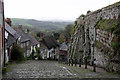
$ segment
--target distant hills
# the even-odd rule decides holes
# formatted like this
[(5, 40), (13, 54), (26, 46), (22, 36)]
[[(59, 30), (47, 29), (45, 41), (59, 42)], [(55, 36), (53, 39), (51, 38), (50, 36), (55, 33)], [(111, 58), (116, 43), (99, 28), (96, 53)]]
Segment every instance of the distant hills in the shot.
[(64, 22), (60, 21), (62, 22), (58, 21), (60, 22), (46, 21), (42, 21), (31, 19), (23, 19), (15, 18), (11, 18), (12, 24), (14, 27), (18, 27), (18, 25), (22, 25), (24, 29), (29, 29), (33, 31), (38, 31), (36, 32), (41, 31), (48, 31), (48, 32), (62, 30), (66, 27), (66, 25), (75, 23), (73, 22)]

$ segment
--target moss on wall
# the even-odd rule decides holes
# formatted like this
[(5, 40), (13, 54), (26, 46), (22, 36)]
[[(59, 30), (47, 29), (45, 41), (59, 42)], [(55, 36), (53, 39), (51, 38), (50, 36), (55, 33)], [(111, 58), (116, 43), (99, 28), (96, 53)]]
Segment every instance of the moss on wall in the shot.
[(107, 31), (112, 32), (117, 28), (119, 24), (117, 19), (104, 19), (100, 20), (96, 26), (96, 28), (97, 28)]
[(77, 24), (77, 20), (76, 22), (75, 20), (74, 25), (70, 33), (71, 33), (72, 36), (75, 32), (75, 31)]
[(110, 48), (107, 47), (102, 43), (97, 40), (95, 42), (95, 46), (99, 49), (100, 49), (102, 53), (103, 51), (106, 55), (108, 52), (112, 52)]

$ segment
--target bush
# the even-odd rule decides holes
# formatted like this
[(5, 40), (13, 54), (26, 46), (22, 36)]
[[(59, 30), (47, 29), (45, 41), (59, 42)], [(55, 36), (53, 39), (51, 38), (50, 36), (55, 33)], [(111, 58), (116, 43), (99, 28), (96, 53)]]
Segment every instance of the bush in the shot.
[(33, 59), (31, 54), (27, 59), (28, 60), (32, 60)]
[(77, 25), (77, 21), (75, 21), (74, 23), (74, 27), (73, 25), (71, 32), (70, 33), (72, 36), (75, 32), (75, 29)]
[(11, 52), (11, 60), (16, 61), (24, 61), (24, 54), (22, 48), (20, 47), (16, 44), (14, 44), (12, 49)]
[(2, 74), (5, 74), (6, 72), (6, 68), (2, 67)]
[(118, 48), (119, 46), (119, 42), (111, 42), (111, 46), (114, 48)]
[(36, 50), (39, 55), (40, 52), (40, 47), (36, 47)]
[(113, 33), (115, 34), (119, 34), (120, 32), (120, 28), (116, 29), (115, 29)]
[(39, 54), (38, 56), (38, 60), (42, 60), (42, 56)]

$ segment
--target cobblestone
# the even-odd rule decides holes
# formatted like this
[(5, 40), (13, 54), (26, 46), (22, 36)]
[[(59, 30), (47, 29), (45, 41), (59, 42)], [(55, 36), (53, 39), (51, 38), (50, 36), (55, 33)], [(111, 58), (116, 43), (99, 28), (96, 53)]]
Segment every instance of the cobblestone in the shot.
[(59, 63), (56, 61), (45, 61), (41, 60), (41, 61), (34, 60), (30, 60), (23, 63), (14, 65), (11, 65), (7, 66), (11, 68), (11, 70), (4, 75), (3, 74), (3, 78), (109, 78), (107, 77), (114, 78), (118, 78), (120, 77), (119, 75), (115, 75), (114, 73), (114, 75), (106, 72), (102, 73), (98, 72), (93, 72), (90, 70), (85, 69), (78, 67), (69, 66), (64, 64)]

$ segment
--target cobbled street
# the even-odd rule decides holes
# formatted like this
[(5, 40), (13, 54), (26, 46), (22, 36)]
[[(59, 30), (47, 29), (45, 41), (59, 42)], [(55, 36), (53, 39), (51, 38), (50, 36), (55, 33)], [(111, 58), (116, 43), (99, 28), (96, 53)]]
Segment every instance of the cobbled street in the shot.
[(6, 66), (10, 69), (7, 73), (6, 72), (3, 76), (3, 78), (120, 78), (120, 76), (119, 75), (105, 72), (104, 73), (100, 72), (94, 72), (91, 70), (86, 69), (78, 67), (70, 66), (69, 66), (66, 64), (59, 63), (56, 61), (35, 60), (27, 60), (29, 61), (25, 61), (24, 63), (15, 64)]

